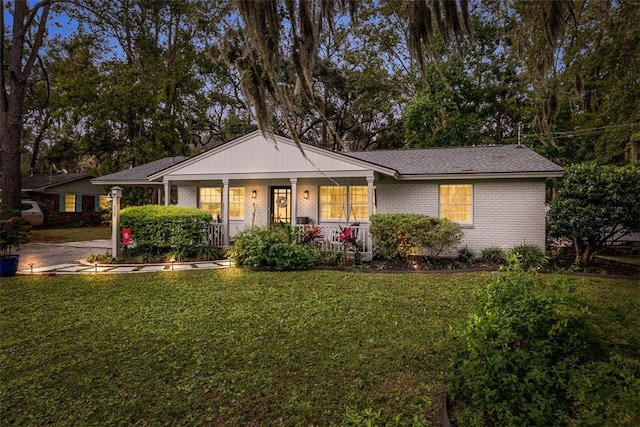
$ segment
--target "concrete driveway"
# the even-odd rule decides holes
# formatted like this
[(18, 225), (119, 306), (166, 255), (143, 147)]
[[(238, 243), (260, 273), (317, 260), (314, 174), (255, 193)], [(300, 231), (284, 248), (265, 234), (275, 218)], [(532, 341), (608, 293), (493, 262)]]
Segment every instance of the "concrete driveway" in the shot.
[(91, 254), (110, 254), (111, 250), (111, 239), (101, 239), (89, 241), (63, 243), (59, 244), (39, 243), (29, 243), (21, 246), (15, 253), (20, 254), (18, 270), (28, 270), (32, 265), (34, 269), (53, 265), (78, 263), (78, 261), (84, 259)]

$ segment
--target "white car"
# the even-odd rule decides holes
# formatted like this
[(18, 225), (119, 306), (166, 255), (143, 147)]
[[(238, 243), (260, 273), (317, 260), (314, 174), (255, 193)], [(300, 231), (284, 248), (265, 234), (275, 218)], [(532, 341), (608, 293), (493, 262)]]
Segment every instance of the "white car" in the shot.
[(28, 221), (32, 226), (38, 226), (43, 224), (44, 220), (44, 215), (40, 207), (37, 202), (30, 200), (22, 200), (21, 203), (22, 217)]

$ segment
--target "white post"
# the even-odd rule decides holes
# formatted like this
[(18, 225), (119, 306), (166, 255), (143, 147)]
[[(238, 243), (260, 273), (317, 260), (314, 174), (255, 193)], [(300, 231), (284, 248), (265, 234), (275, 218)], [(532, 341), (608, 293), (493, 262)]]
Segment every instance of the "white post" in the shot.
[(222, 210), (223, 232), (223, 243), (225, 246), (229, 245), (229, 232), (230, 228), (229, 213), (229, 179), (222, 179), (223, 187)]
[(122, 194), (122, 187), (116, 186), (111, 188), (112, 206), (112, 221), (111, 256), (115, 258), (119, 257), (120, 240), (119, 225), (120, 201)]
[(296, 215), (297, 217), (297, 178), (290, 178), (291, 188), (291, 195), (292, 193), (291, 202), (291, 217), (290, 224), (295, 227), (297, 220)]
[(164, 204), (165, 206), (169, 206), (170, 204), (170, 185), (169, 181), (166, 181), (162, 184), (164, 184)]
[[(370, 218), (373, 213), (374, 190), (373, 186), (374, 182), (374, 176), (370, 177), (367, 177), (368, 191), (368, 205), (369, 225), (370, 223)], [(372, 246), (370, 234), (367, 228), (367, 235), (368, 233), (366, 244), (366, 250), (368, 253), (372, 253)]]

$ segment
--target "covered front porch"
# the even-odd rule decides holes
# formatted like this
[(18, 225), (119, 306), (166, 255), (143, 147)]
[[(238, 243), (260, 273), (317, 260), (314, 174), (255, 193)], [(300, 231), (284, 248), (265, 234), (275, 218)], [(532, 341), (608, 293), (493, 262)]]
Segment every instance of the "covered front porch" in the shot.
[(301, 230), (301, 239), (305, 231), (316, 228), (318, 234), (313, 243), (322, 251), (340, 250), (345, 246), (339, 235), (349, 227), (360, 252), (366, 260), (372, 257), (372, 247), (369, 232), (369, 214), (375, 212), (374, 177), (371, 172), (370, 176), (336, 177), (315, 177), (256, 179), (242, 178), (171, 182), (165, 181), (166, 192), (175, 185), (178, 189), (178, 206), (196, 206), (212, 213), (214, 221), (207, 233), (210, 244), (222, 247), (228, 247), (237, 233), (245, 228), (279, 223), (288, 224)]
[(306, 144), (297, 144), (290, 139), (274, 135), (266, 135), (256, 131), (202, 153), (149, 176), (148, 181), (163, 183), (165, 204), (169, 204), (171, 188), (177, 188), (177, 204), (211, 211), (215, 222), (210, 233), (213, 245), (228, 246), (239, 231), (248, 227), (282, 223), (297, 227), (312, 225), (322, 228), (323, 239), (317, 243), (323, 248), (337, 247), (336, 238), (345, 227), (353, 227), (365, 258), (372, 255), (371, 240), (369, 234), (369, 216), (375, 212), (374, 182), (383, 175), (394, 176), (395, 171), (371, 163)]

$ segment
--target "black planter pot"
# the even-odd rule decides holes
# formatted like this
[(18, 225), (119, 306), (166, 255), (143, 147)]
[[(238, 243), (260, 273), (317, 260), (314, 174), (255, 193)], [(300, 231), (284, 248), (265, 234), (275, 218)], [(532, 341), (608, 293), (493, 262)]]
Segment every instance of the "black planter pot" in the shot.
[(0, 277), (11, 277), (15, 275), (18, 268), (19, 260), (19, 255), (11, 255), (4, 257), (0, 258)]

